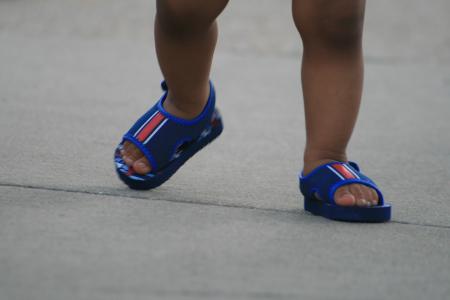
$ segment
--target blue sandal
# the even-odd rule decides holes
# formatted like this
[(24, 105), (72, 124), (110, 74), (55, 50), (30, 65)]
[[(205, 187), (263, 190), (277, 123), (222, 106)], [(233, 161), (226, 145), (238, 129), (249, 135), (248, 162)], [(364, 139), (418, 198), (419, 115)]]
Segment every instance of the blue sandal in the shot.
[[(165, 110), (163, 105), (168, 93), (168, 87), (164, 81), (161, 85), (164, 93), (158, 102), (138, 120), (124, 136), (121, 142), (116, 149), (114, 157), (116, 170), (121, 180), (133, 189), (147, 190), (157, 187), (167, 180), (191, 157), (197, 152), (220, 135), (223, 129), (223, 126), (220, 114), (215, 107), (215, 89), (210, 81), (210, 93), (207, 104), (201, 114), (194, 119), (190, 120), (182, 119), (172, 115)], [(131, 142), (142, 152), (149, 162), (152, 171), (144, 175), (137, 174), (132, 167), (128, 167), (121, 157), (120, 152), (125, 141)]]
[[(304, 206), (305, 210), (315, 215), (319, 215), (329, 219), (344, 221), (361, 222), (385, 222), (390, 220), (391, 216), (391, 205), (384, 203), (383, 195), (374, 182), (369, 178), (361, 173), (357, 164), (353, 162), (344, 163), (342, 162), (332, 162), (318, 167), (309, 174), (304, 177), (301, 173), (299, 177), (300, 183), (300, 190), (304, 196)], [(379, 199), (378, 205), (369, 207), (359, 207), (355, 206), (347, 207), (337, 205), (334, 201), (334, 195), (337, 189), (342, 186), (351, 184), (356, 183), (368, 186), (372, 188), (377, 192)]]

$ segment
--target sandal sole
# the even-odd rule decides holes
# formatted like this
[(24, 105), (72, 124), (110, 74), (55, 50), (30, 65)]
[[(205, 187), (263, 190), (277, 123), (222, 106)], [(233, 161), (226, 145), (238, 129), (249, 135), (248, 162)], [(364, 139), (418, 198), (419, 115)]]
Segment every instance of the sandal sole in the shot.
[(375, 223), (386, 222), (391, 219), (391, 205), (387, 204), (364, 208), (365, 207), (346, 207), (334, 205), (315, 199), (310, 199), (304, 198), (304, 209), (310, 213), (334, 220), (352, 222), (364, 222)]

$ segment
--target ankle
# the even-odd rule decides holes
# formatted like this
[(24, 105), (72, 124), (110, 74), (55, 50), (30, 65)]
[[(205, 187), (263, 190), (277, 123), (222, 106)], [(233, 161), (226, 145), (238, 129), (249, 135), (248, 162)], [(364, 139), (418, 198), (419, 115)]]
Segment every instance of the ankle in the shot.
[(345, 152), (324, 150), (314, 150), (306, 149), (304, 155), (304, 162), (303, 173), (306, 175), (316, 168), (327, 163), (335, 161), (347, 162), (347, 156)]
[[(209, 95), (209, 89), (208, 92), (204, 93), (200, 96), (196, 97), (184, 97), (185, 101), (179, 101), (175, 100), (171, 93), (169, 92), (163, 104), (164, 109), (171, 114), (177, 117), (184, 119), (193, 119), (198, 116), (202, 112), (208, 101)], [(194, 98), (196, 100), (190, 100)]]

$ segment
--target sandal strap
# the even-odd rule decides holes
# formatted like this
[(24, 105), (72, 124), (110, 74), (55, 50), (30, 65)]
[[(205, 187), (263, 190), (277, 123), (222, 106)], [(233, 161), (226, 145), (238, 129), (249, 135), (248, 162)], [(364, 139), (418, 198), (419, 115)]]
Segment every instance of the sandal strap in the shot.
[(206, 105), (203, 111), (196, 118), (189, 120), (179, 118), (171, 114), (164, 109), (163, 104), (168, 94), (168, 86), (164, 80), (161, 84), (164, 93), (157, 103), (144, 114), (130, 129), (124, 136), (123, 140), (129, 141), (137, 146), (148, 160), (154, 173), (162, 169), (174, 159), (177, 157), (178, 150), (184, 145), (201, 137), (203, 132), (210, 127), (211, 120), (213, 117), (215, 105), (215, 92), (213, 84), (210, 81), (210, 94)]
[(316, 192), (322, 200), (335, 205), (334, 196), (337, 189), (342, 186), (356, 183), (368, 186), (372, 188), (377, 192), (379, 199), (379, 205), (384, 205), (384, 200), (383, 195), (375, 183), (368, 177), (361, 173), (357, 164), (353, 162), (346, 163), (342, 162), (331, 162), (318, 167), (306, 176), (300, 175), (300, 189), (303, 195), (309, 198), (314, 197)]

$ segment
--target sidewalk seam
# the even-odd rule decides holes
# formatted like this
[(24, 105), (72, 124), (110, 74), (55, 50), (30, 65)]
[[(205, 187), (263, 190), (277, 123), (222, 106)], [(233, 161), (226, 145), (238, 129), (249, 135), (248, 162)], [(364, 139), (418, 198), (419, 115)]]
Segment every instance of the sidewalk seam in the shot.
[[(210, 206), (224, 207), (231, 208), (250, 209), (264, 211), (276, 212), (289, 213), (293, 213), (297, 214), (302, 212), (302, 210), (288, 210), (278, 209), (262, 208), (251, 206), (240, 205), (226, 204), (219, 204), (207, 202), (199, 202), (187, 201), (168, 199), (164, 199), (158, 198), (150, 199), (145, 197), (141, 197), (129, 195), (119, 194), (97, 191), (79, 190), (63, 188), (48, 187), (44, 186), (30, 185), (24, 185), (12, 183), (4, 183), (0, 182), (0, 187), (12, 187), (26, 189), (30, 189), (50, 191), (57, 192), (74, 193), (91, 195), (106, 196), (125, 198), (133, 199), (146, 200), (158, 201), (171, 202), (185, 204), (190, 204)], [(430, 227), (444, 229), (450, 229), (450, 225), (440, 225), (425, 223), (416, 223), (398, 220), (391, 220), (390, 223), (393, 223), (405, 225), (410, 225), (424, 227)]]

